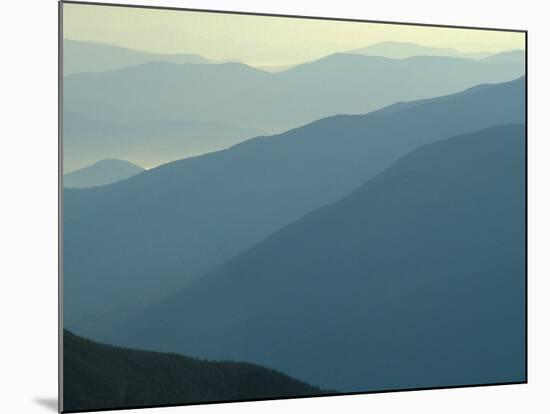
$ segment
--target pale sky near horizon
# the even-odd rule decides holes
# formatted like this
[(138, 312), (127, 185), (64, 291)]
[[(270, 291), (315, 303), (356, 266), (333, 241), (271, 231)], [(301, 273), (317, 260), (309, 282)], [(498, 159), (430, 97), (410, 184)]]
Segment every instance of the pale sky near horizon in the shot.
[(385, 41), (408, 42), (421, 44), (426, 46), (454, 48), (462, 52), (488, 52), (493, 53), (513, 49), (524, 49), (524, 33), (466, 29), (444, 28), (374, 23), (303, 19), (151, 9), (89, 5), (63, 4), (63, 32), (66, 39), (108, 43), (143, 51), (161, 53), (192, 53), (201, 55), (210, 60), (238, 60), (253, 65), (289, 65), (319, 58), (335, 52), (341, 52)]

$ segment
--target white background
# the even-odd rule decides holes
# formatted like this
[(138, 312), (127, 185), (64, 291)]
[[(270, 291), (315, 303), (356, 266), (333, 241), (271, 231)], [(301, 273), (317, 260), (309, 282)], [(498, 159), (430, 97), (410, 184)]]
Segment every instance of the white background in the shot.
[[(2, 2), (0, 14), (1, 45), (0, 82), (1, 117), (0, 122), (0, 266), (1, 294), (0, 329), (2, 333), (0, 353), (0, 411), (5, 412), (40, 413), (54, 412), (57, 393), (57, 5), (55, 0), (13, 0)], [(548, 191), (550, 175), (548, 91), (548, 44), (547, 13), (544, 1), (434, 0), (339, 1), (273, 0), (188, 0), (158, 1), (136, 0), (140, 4), (250, 11), (287, 14), (525, 29), (529, 30), (529, 324), (529, 385), (524, 385), (339, 397), (157, 409), (138, 412), (189, 413), (268, 413), (289, 412), (404, 413), (529, 413), (550, 412), (550, 351), (549, 294), (548, 242), (550, 209)]]

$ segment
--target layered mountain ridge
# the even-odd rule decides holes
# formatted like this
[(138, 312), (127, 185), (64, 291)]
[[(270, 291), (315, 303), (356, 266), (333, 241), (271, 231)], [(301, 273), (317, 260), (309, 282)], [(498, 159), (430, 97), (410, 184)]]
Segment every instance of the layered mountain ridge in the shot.
[(75, 319), (116, 307), (147, 304), (160, 298), (256, 244), (273, 232), (313, 210), (343, 197), (409, 151), (425, 143), (503, 123), (524, 121), (524, 79), (504, 84), (491, 85), (468, 92), (415, 104), (410, 102), (404, 109), (358, 116), (334, 116), (276, 136), (255, 138), (226, 150), (163, 165), (121, 182), (93, 189), (66, 189), (64, 193), (65, 285), (67, 315)]
[(161, 302), (152, 306), (111, 334), (110, 342), (148, 349), (183, 352), (189, 355), (218, 359), (238, 359), (261, 364), (325, 388), (359, 391), (524, 381), (525, 375), (522, 357), (525, 353), (524, 332), (525, 212), (525, 126), (520, 124), (494, 127), (420, 146), (341, 200), (311, 212)]

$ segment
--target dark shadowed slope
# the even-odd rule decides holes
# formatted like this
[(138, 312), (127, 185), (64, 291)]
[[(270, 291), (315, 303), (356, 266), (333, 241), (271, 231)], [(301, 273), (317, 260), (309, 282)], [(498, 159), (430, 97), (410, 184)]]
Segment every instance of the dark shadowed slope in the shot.
[(358, 391), (524, 381), (525, 188), (524, 183), (524, 125), (496, 127), (430, 144), (413, 151), (341, 201), (322, 208), (289, 225), (241, 255), (124, 325), (112, 335), (115, 342), (149, 349), (177, 351), (207, 358), (245, 360), (270, 367), (319, 386), (344, 391)]
[(64, 187), (77, 188), (84, 188), (104, 185), (116, 182), (131, 177), (145, 170), (142, 167), (124, 160), (114, 159), (104, 159), (86, 167), (71, 172), (64, 175), (63, 180)]
[(236, 400), (319, 395), (322, 390), (291, 378), (276, 371), (251, 364), (234, 362), (213, 362), (185, 357), (180, 355), (149, 352), (118, 348), (93, 342), (64, 331), (64, 351), (63, 368), (64, 372), (63, 409), (65, 411), (167, 405)]
[(97, 311), (104, 312), (115, 306), (149, 302), (180, 287), (191, 278), (205, 273), (260, 241), (276, 230), (316, 208), (343, 197), (406, 153), (422, 144), (502, 123), (524, 121), (524, 79), (487, 87), (479, 91), (443, 98), (387, 114), (330, 117), (277, 136), (255, 138), (226, 150), (164, 165), (119, 183), (95, 189), (66, 189), (64, 193), (64, 235), (65, 317), (67, 322)]
[(221, 122), (273, 131), (286, 130), (320, 118), (343, 113), (355, 114), (368, 112), (402, 100), (421, 99), (453, 93), (478, 84), (508, 81), (524, 75), (524, 65), (517, 62), (483, 63), (470, 59), (431, 56), (396, 59), (350, 54), (334, 54), (310, 63), (302, 64), (280, 73), (269, 73), (241, 64), (190, 64), (150, 63), (102, 73), (79, 74), (67, 77), (64, 81), (64, 104), (66, 109), (86, 114), (92, 118), (122, 122), (141, 121), (182, 121)]
[(63, 75), (69, 75), (81, 72), (99, 72), (111, 70), (128, 66), (142, 64), (148, 62), (170, 62), (179, 64), (190, 63), (209, 63), (206, 59), (201, 56), (193, 54), (163, 54), (143, 52), (105, 43), (80, 41), (65, 39), (63, 41)]

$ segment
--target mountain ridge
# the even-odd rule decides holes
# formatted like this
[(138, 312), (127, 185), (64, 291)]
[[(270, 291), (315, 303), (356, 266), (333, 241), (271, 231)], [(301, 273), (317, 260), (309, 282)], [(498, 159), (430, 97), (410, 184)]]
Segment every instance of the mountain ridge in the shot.
[(465, 53), (452, 48), (432, 47), (410, 42), (405, 42), (385, 41), (361, 48), (350, 50), (348, 53), (362, 54), (372, 56), (381, 56), (389, 58), (394, 58), (401, 59), (413, 56), (439, 56), (458, 57), (474, 59), (479, 59), (492, 55), (487, 52), (477, 52)]
[(66, 76), (78, 73), (97, 73), (146, 62), (151, 61), (169, 61), (183, 63), (206, 63), (209, 61), (200, 55), (183, 53), (165, 54), (141, 51), (108, 43), (75, 40), (65, 38), (63, 41), (63, 52), (64, 58), (63, 67), (64, 75)]
[[(64, 83), (65, 106), (72, 111), (86, 113), (97, 119), (129, 122), (137, 119), (151, 121), (216, 121), (273, 131), (287, 130), (338, 113), (367, 113), (401, 100), (414, 100), (454, 93), (480, 83), (508, 81), (524, 75), (524, 65), (518, 62), (480, 62), (469, 59), (433, 57), (412, 58), (401, 60), (339, 53), (277, 73), (265, 72), (243, 64), (183, 64), (151, 63), (109, 72), (67, 76)], [(185, 96), (194, 96), (192, 105), (186, 104)], [(449, 71), (459, 74), (448, 80)], [(239, 105), (236, 105), (235, 97), (239, 97)], [(124, 95), (124, 105), (119, 101)]]
[[(524, 380), (524, 270), (525, 124), (498, 126), (430, 143), (417, 148), (341, 200), (322, 207), (279, 229), (257, 244), (142, 313), (113, 332), (108, 341), (148, 349), (183, 352), (194, 356), (245, 360), (270, 367), (324, 387), (350, 392), (519, 381)], [(186, 326), (176, 331), (172, 326)]]
[[(225, 150), (163, 165), (119, 183), (87, 190), (64, 190), (65, 281), (67, 318), (84, 316), (99, 308), (104, 310), (115, 304), (122, 306), (155, 300), (203, 274), (262, 240), (274, 231), (321, 206), (341, 198), (418, 146), (454, 135), (509, 122), (522, 122), (524, 118), (524, 79), (484, 88), (476, 92), (414, 105), (405, 110), (386, 114), (342, 115), (321, 120), (276, 136), (255, 138)], [(133, 287), (131, 291), (125, 288), (130, 281)], [(99, 290), (101, 295), (88, 294)]]

